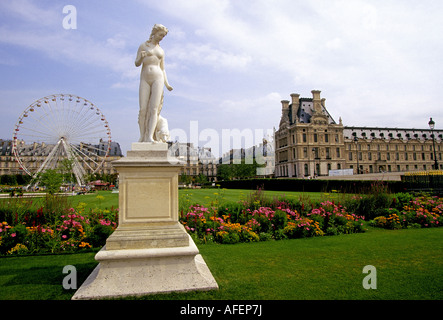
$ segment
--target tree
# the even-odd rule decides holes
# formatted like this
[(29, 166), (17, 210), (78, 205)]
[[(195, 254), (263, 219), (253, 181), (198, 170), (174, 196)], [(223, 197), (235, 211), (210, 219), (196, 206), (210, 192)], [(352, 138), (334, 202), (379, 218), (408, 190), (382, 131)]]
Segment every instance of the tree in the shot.
[(191, 183), (192, 179), (191, 177), (187, 175), (183, 172), (179, 177), (179, 178), (180, 183), (182, 183), (186, 185), (190, 183)]
[(254, 158), (253, 163), (247, 164), (243, 158), (240, 164), (220, 164), (217, 168), (217, 178), (220, 180), (231, 180), (234, 178), (240, 179), (251, 178), (255, 177), (257, 174), (257, 168), (265, 165), (258, 165)]
[(53, 195), (59, 191), (61, 186), (63, 182), (63, 174), (59, 173), (57, 170), (53, 169), (49, 169), (43, 172), (42, 172), (37, 176), (37, 180), (38, 180), (40, 185), (46, 187), (47, 192), (51, 195)]
[(208, 180), (206, 176), (202, 173), (201, 173), (195, 178), (195, 182), (200, 184), (204, 184), (204, 183), (208, 182)]

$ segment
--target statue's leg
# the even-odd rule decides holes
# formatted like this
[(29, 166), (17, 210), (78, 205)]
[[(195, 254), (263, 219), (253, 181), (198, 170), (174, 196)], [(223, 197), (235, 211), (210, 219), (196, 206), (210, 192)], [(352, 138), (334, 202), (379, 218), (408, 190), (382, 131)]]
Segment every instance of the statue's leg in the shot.
[(140, 133), (140, 137), (139, 142), (145, 142), (147, 138), (148, 114), (148, 107), (149, 99), (151, 92), (151, 88), (149, 84), (145, 81), (142, 78), (140, 82), (139, 95), (139, 104), (140, 106), (138, 124), (139, 122)]
[(163, 88), (164, 84), (163, 81), (155, 81), (151, 87), (151, 94), (148, 105), (148, 115), (147, 113), (148, 120), (147, 137), (148, 135), (147, 141), (154, 142), (154, 133), (157, 126), (158, 118), (158, 109), (159, 109), (163, 92)]

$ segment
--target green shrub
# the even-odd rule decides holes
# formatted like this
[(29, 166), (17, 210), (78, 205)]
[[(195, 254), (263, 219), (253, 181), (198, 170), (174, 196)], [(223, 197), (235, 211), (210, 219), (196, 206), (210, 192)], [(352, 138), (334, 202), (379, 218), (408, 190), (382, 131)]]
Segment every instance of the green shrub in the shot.
[(86, 241), (94, 247), (101, 247), (101, 246), (105, 245), (107, 238), (113, 233), (114, 229), (110, 225), (96, 224), (92, 229), (89, 235), (87, 236)]

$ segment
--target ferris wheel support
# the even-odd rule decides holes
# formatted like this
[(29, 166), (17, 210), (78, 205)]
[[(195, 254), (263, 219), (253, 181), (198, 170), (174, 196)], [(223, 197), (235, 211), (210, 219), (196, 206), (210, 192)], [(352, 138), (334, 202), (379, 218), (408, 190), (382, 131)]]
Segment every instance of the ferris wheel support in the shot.
[(72, 169), (75, 176), (78, 184), (81, 186), (85, 185), (84, 178), (85, 174), (86, 176), (86, 172), (79, 162), (77, 160), (71, 148), (71, 146), (62, 139), (62, 144), (64, 148), (69, 160), (72, 161)]

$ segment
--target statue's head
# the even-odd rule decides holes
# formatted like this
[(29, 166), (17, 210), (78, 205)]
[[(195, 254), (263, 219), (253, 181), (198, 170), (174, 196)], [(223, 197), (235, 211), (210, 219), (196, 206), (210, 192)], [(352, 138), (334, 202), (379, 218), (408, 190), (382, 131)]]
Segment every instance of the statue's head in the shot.
[(150, 41), (154, 40), (154, 37), (156, 37), (158, 42), (165, 37), (169, 30), (164, 26), (160, 24), (155, 24), (152, 29), (149, 41), (152, 42)]

